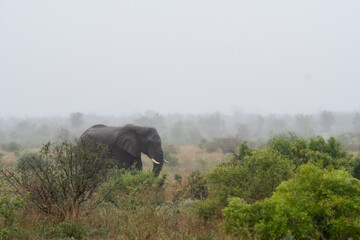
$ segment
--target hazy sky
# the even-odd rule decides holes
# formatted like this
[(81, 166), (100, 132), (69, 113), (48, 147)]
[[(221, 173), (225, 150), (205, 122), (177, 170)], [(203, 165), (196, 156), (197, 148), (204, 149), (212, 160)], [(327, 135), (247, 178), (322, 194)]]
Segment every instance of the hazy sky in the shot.
[(94, 113), (101, 115), (121, 115), (151, 110), (161, 113), (202, 113), (218, 111), (225, 113), (237, 110), (249, 113), (310, 113), (322, 110), (339, 111), (360, 111), (360, 0), (300, 0), (296, 1), (282, 0), (181, 0), (177, 1), (137, 0), (103, 0), (99, 1), (81, 0), (0, 0), (0, 117), (29, 116), (67, 115), (73, 112)]

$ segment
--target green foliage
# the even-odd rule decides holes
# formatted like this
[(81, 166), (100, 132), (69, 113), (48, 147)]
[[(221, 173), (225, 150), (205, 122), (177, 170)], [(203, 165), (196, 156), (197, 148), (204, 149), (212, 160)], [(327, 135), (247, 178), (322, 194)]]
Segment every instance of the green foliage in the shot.
[(192, 172), (190, 176), (188, 178), (189, 190), (191, 194), (192, 197), (196, 199), (206, 199), (208, 195), (208, 190), (206, 176), (198, 170), (193, 172)]
[(243, 167), (245, 175), (242, 181), (246, 180), (246, 185), (244, 185), (244, 198), (249, 200), (249, 202), (257, 200), (261, 200), (267, 197), (271, 196), (272, 193), (281, 182), (288, 179), (292, 176), (293, 172), (294, 166), (287, 158), (275, 151), (269, 148), (266, 148), (262, 150), (255, 153), (251, 156), (245, 158)]
[(275, 189), (283, 180), (287, 180), (292, 174), (294, 167), (289, 160), (276, 151), (269, 148), (266, 148), (262, 150), (254, 151), (251, 156), (245, 156), (242, 162), (238, 165), (227, 165), (219, 166), (213, 171), (209, 173), (208, 177), (211, 188), (211, 194), (214, 194), (223, 207), (226, 205), (226, 201), (229, 196), (240, 196), (250, 202), (263, 199), (270, 196)]
[(349, 176), (349, 174), (341, 170), (337, 170), (329, 171), (325, 169), (320, 169), (310, 163), (302, 166), (294, 178), (282, 183), (272, 197), (262, 202), (257, 202), (250, 204), (239, 198), (231, 198), (229, 201), (229, 206), (224, 209), (223, 213), (226, 218), (224, 225), (227, 233), (240, 237), (251, 236), (257, 236), (262, 239), (281, 239), (285, 237), (292, 237), (295, 239), (342, 239), (357, 238), (360, 234), (360, 181)]
[(360, 154), (352, 161), (351, 165), (352, 163), (352, 173), (353, 177), (354, 177), (358, 179), (360, 179)]
[(309, 143), (303, 139), (296, 138), (292, 141), (286, 138), (279, 138), (274, 140), (268, 145), (272, 148), (288, 158), (297, 166), (310, 162), (320, 167), (325, 168), (345, 169), (351, 172), (351, 160), (352, 156), (344, 151), (343, 150), (340, 143), (334, 137), (330, 137), (326, 142), (323, 137), (319, 136), (316, 138), (310, 139)]
[[(82, 204), (90, 199), (103, 181), (106, 172), (112, 161), (106, 159), (107, 153), (107, 147), (100, 145), (94, 146), (64, 142), (50, 149), (50, 143), (44, 145), (40, 153), (40, 157), (27, 162), (31, 167), (31, 169), (20, 168), (16, 171), (3, 169), (1, 171), (6, 180), (18, 190), (19, 194), (30, 193), (29, 197), (36, 205), (42, 211), (67, 219), (77, 219)], [(36, 161), (43, 158), (48, 163), (44, 166), (42, 161)]]
[(6, 143), (2, 144), (1, 147), (4, 151), (11, 152), (15, 152), (21, 150), (21, 145), (19, 143), (12, 141), (14, 142)]
[(3, 239), (7, 239), (12, 232), (17, 231), (17, 218), (15, 217), (15, 213), (19, 210), (24, 208), (26, 204), (26, 200), (19, 195), (16, 195), (12, 194), (10, 190), (1, 183), (0, 184), (0, 238)]
[[(155, 177), (153, 173), (144, 171), (139, 171), (135, 169), (126, 170), (122, 169), (117, 169), (112, 171), (107, 181), (104, 185), (101, 191), (101, 194), (105, 200), (128, 210), (134, 210), (138, 207), (144, 204), (153, 204), (160, 203), (162, 200), (163, 194), (165, 187), (166, 174), (162, 175), (162, 177)], [(109, 193), (109, 189), (111, 190)]]
[(273, 140), (269, 145), (271, 149), (277, 150), (279, 152), (283, 155), (288, 156), (291, 160), (294, 156), (292, 150), (292, 144), (289, 139), (285, 138), (280, 138)]
[(238, 153), (237, 155), (239, 160), (241, 160), (245, 157), (248, 156), (252, 156), (254, 151), (255, 150), (250, 149), (248, 145), (248, 143), (246, 140), (244, 143), (240, 144), (238, 149)]
[(25, 152), (26, 153), (22, 153), (18, 159), (16, 167), (17, 170), (22, 170), (22, 171), (31, 169), (34, 167), (38, 166), (45, 167), (47, 163), (46, 162), (40, 155), (39, 153)]
[[(227, 205), (227, 198), (235, 196), (244, 198), (248, 202), (252, 202), (263, 199), (270, 196), (276, 188), (281, 182), (290, 178), (293, 173), (294, 165), (285, 157), (277, 151), (267, 148), (260, 150), (246, 150), (246, 143), (243, 147), (242, 153), (243, 160), (237, 164), (224, 164), (217, 166), (214, 170), (207, 174), (209, 193), (208, 199), (204, 202), (198, 204), (199, 209), (215, 210), (214, 214)], [(207, 215), (199, 215), (207, 219)], [(202, 210), (198, 213), (204, 212), (209, 213)]]
[(50, 225), (47, 225), (43, 223), (40, 224), (38, 228), (38, 232), (40, 237), (48, 239), (84, 239), (86, 232), (87, 229), (83, 226), (78, 223), (76, 223), (72, 221), (64, 221), (58, 224), (51, 223)]

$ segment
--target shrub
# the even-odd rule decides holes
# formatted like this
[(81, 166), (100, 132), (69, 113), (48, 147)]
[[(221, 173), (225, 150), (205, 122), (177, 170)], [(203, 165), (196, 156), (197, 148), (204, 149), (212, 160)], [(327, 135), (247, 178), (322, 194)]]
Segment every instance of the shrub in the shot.
[[(151, 203), (156, 204), (162, 202), (163, 194), (165, 187), (166, 173), (161, 177), (155, 177), (153, 173), (144, 171), (139, 171), (135, 169), (126, 170), (122, 169), (117, 169), (112, 171), (107, 182), (106, 182), (101, 190), (101, 194), (105, 200), (127, 210), (133, 210), (142, 205)], [(109, 189), (111, 190), (109, 193)]]
[[(35, 203), (38, 208), (47, 213), (68, 219), (77, 219), (82, 204), (91, 198), (94, 192), (104, 180), (105, 173), (111, 162), (110, 160), (106, 159), (107, 153), (107, 148), (101, 145), (93, 146), (64, 142), (50, 149), (50, 143), (44, 145), (40, 153), (40, 158), (34, 158), (26, 163), (32, 167), (29, 169), (21, 168), (17, 171), (1, 169), (1, 171), (6, 180), (11, 184), (16, 187), (18, 193), (23, 195), (27, 192), (30, 193), (29, 197)], [(39, 159), (46, 159), (47, 164), (44, 166)]]
[(250, 202), (263, 199), (270, 196), (272, 193), (281, 182), (290, 178), (292, 174), (294, 167), (289, 160), (276, 151), (269, 148), (253, 152), (251, 156), (245, 156), (243, 162), (238, 165), (230, 165), (218, 166), (214, 171), (210, 172), (208, 176), (210, 187), (210, 194), (216, 196), (222, 206), (226, 206), (226, 201), (229, 196), (240, 196)]
[(17, 211), (25, 207), (26, 203), (25, 199), (20, 196), (21, 195), (16, 195), (12, 194), (10, 190), (7, 188), (1, 183), (0, 184), (0, 238), (3, 239), (7, 239), (9, 235), (11, 235), (12, 232), (17, 230), (17, 228), (16, 224), (17, 220), (15, 216), (16, 211)]
[(352, 165), (352, 173), (353, 177), (358, 178), (356, 179), (360, 179), (360, 153), (354, 160), (353, 158)]
[(283, 138), (280, 138), (273, 140), (269, 145), (271, 149), (277, 150), (279, 152), (283, 155), (288, 156), (291, 160), (294, 156), (292, 150), (292, 144), (289, 139)]
[(352, 156), (343, 150), (340, 143), (333, 137), (331, 137), (326, 141), (320, 135), (319, 137), (311, 139), (309, 143), (303, 139), (295, 138), (291, 141), (286, 138), (279, 138), (274, 140), (270, 142), (269, 147), (279, 152), (288, 158), (297, 166), (310, 162), (321, 168), (328, 168), (343, 169), (352, 172)]
[(257, 202), (250, 204), (239, 198), (231, 198), (229, 201), (229, 206), (224, 209), (223, 213), (226, 218), (224, 226), (228, 234), (245, 237), (250, 235), (253, 237), (257, 236), (262, 239), (281, 239), (287, 236), (296, 239), (342, 239), (357, 238), (360, 234), (360, 181), (352, 177), (347, 173), (341, 170), (337, 170), (329, 171), (325, 169), (320, 169), (310, 163), (302, 166), (294, 178), (282, 183), (272, 197), (262, 202)]
[[(281, 182), (290, 178), (293, 173), (294, 165), (285, 157), (278, 152), (269, 148), (266, 148), (261, 150), (252, 151), (252, 156), (248, 155), (243, 158), (243, 161), (238, 164), (223, 164), (218, 166), (207, 175), (209, 193), (206, 202), (200, 203), (198, 205), (199, 209), (204, 208), (208, 210), (215, 209), (214, 214), (218, 213), (221, 209), (227, 205), (227, 199), (234, 196), (243, 198), (248, 202), (252, 202), (263, 199), (270, 196), (276, 188)], [(207, 215), (201, 216), (206, 218), (208, 217), (208, 212), (206, 212)], [(211, 206), (210, 208), (206, 206)]]
[(190, 176), (188, 178), (189, 190), (192, 197), (196, 199), (206, 199), (208, 195), (208, 192), (207, 181), (204, 173), (203, 175), (199, 170), (192, 172)]
[(24, 152), (18, 159), (16, 167), (17, 170), (23, 170), (21, 171), (32, 169), (32, 167), (38, 166), (45, 167), (47, 163), (46, 162), (43, 158), (42, 159), (39, 153)]
[(21, 145), (19, 143), (12, 141), (14, 142), (7, 143), (7, 144), (5, 143), (1, 145), (1, 147), (4, 151), (11, 152), (15, 152), (20, 150), (21, 149)]
[(48, 227), (48, 225), (40, 224), (38, 230), (39, 236), (48, 239), (84, 239), (85, 233), (86, 235), (86, 231), (85, 227), (77, 223), (70, 221), (64, 221), (58, 224), (51, 223)]

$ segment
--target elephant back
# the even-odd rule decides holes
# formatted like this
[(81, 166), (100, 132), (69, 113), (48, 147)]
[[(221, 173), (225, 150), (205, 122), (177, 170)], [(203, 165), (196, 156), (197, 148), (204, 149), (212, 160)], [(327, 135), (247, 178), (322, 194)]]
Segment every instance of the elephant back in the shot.
[(83, 141), (93, 143), (100, 143), (105, 145), (108, 146), (109, 150), (112, 148), (114, 144), (117, 137), (117, 131), (115, 127), (110, 127), (105, 125), (99, 124), (91, 127), (84, 132), (80, 138)]

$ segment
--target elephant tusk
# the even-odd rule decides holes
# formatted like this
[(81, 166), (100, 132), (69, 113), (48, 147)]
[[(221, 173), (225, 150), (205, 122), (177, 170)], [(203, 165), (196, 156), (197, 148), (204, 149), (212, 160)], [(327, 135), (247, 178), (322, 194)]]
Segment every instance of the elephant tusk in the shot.
[(160, 164), (160, 163), (153, 159), (150, 159), (156, 164)]
[(170, 163), (168, 161), (164, 159), (164, 162), (168, 164)]

